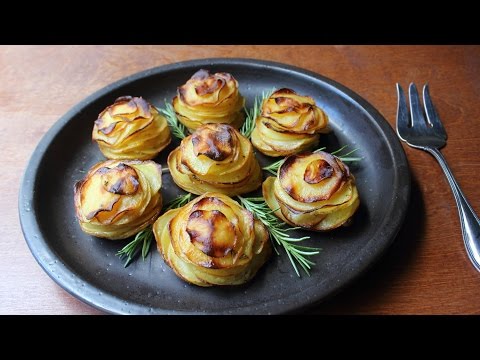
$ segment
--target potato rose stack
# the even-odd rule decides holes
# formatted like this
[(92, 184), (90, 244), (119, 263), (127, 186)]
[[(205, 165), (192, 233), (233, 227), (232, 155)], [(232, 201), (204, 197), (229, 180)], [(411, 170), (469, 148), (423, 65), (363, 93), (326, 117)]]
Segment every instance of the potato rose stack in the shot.
[(179, 277), (188, 282), (199, 286), (226, 285), (238, 285), (249, 281), (266, 261), (271, 253), (271, 247), (267, 230), (261, 222), (254, 219), (252, 213), (244, 209), (235, 201), (224, 194), (209, 192), (193, 200), (182, 208), (170, 210), (161, 216), (153, 225), (153, 230), (159, 251), (167, 263)]
[(291, 89), (284, 88), (276, 91), (267, 99), (263, 102), (261, 115), (256, 120), (256, 124), (251, 136), (251, 140), (254, 146), (260, 151), (266, 155), (271, 156), (285, 156), (301, 152), (318, 144), (320, 132), (327, 132), (328, 117), (320, 108), (316, 106), (315, 102), (311, 97), (298, 95)]
[(98, 118), (95, 122), (92, 134), (92, 139), (98, 143), (100, 149), (104, 156), (110, 159), (134, 159), (145, 160), (152, 159), (171, 142), (171, 137), (170, 130), (165, 118), (149, 103), (140, 97), (123, 96), (116, 99), (114, 104), (109, 106), (99, 114)]
[(179, 147), (170, 153), (168, 159), (168, 166), (174, 182), (184, 190), (199, 195), (209, 191), (216, 191), (231, 196), (247, 193), (256, 189), (261, 186), (262, 174), (259, 164), (254, 155), (251, 143), (232, 126), (225, 124), (207, 124), (199, 128), (191, 135), (183, 139)]
[(234, 77), (228, 73), (220, 73), (210, 74), (209, 71), (201, 69), (194, 74), (186, 83), (177, 89), (177, 95), (173, 100), (173, 106), (180, 122), (184, 124), (189, 130), (194, 130), (203, 125), (209, 123), (224, 123), (229, 124), (238, 129), (242, 124), (244, 120), (243, 108), (245, 101), (239, 92), (238, 87), (238, 83)]
[(349, 171), (348, 167), (338, 158), (325, 152), (293, 155), (286, 158), (278, 171), (277, 177), (268, 177), (263, 184), (263, 193), (266, 202), (279, 218), (292, 225), (306, 228), (310, 230), (324, 231), (336, 228), (347, 222), (359, 207), (359, 198), (354, 177)]
[(161, 174), (162, 176), (161, 166), (152, 161), (110, 160), (96, 164), (92, 167), (83, 179), (77, 182), (74, 189), (74, 199), (77, 217), (83, 231), (91, 235), (112, 240), (123, 239), (135, 234), (154, 222), (159, 214), (162, 206), (162, 199), (160, 191), (162, 183)]

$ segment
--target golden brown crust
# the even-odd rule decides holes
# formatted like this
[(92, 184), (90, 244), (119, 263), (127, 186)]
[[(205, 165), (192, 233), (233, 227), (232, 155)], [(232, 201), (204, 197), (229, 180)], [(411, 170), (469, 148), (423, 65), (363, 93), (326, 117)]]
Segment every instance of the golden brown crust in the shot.
[[(278, 176), (282, 188), (295, 200), (302, 202), (310, 203), (323, 200), (327, 200), (343, 185), (347, 178), (347, 171), (338, 164), (336, 157), (324, 152), (320, 152), (315, 154), (301, 154), (287, 157), (279, 169)], [(329, 176), (322, 178), (322, 183), (316, 182), (309, 178), (312, 173), (319, 174), (323, 172), (323, 169), (327, 169)], [(310, 181), (305, 181), (306, 176)], [(304, 181), (298, 181), (300, 177)]]
[(218, 124), (223, 123), (229, 124), (238, 129), (244, 121), (243, 108), (245, 101), (239, 92), (238, 87), (238, 83), (232, 75), (227, 73), (220, 73), (210, 74), (208, 70), (200, 69), (183, 85), (177, 89), (177, 96), (175, 96), (172, 103), (177, 115), (179, 121), (192, 131), (205, 124), (212, 123)]
[(109, 160), (97, 164), (92, 167), (83, 179), (76, 183), (74, 189), (74, 200), (77, 218), (83, 231), (91, 235), (113, 240), (127, 238), (154, 222), (161, 209), (162, 201), (160, 190), (162, 173), (160, 165), (150, 161)]
[(147, 160), (153, 158), (170, 143), (171, 139), (170, 131), (165, 118), (150, 104), (147, 101), (140, 97), (123, 96), (116, 99), (115, 102), (100, 113), (98, 119), (95, 121), (92, 133), (92, 139), (98, 143), (100, 149), (105, 156), (110, 159), (134, 159)]
[(272, 252), (266, 228), (258, 221), (254, 219), (252, 214), (226, 195), (211, 192), (204, 194), (183, 207), (166, 212), (153, 224), (153, 230), (157, 243), (158, 250), (168, 264), (181, 279), (199, 286), (226, 285), (237, 285), (249, 281), (266, 261)]
[(327, 131), (328, 121), (328, 117), (315, 103), (311, 97), (298, 95), (293, 90), (284, 88), (276, 91), (262, 104), (262, 113), (256, 120), (256, 125), (252, 134), (252, 142), (255, 147), (263, 153), (270, 156), (285, 156), (304, 151), (316, 145), (319, 139), (319, 133)]
[(216, 127), (208, 126), (199, 128), (192, 136), (191, 140), (193, 145), (195, 156), (204, 155), (215, 161), (221, 161), (231, 157), (234, 150), (236, 135), (232, 127), (221, 125), (214, 126)]
[(170, 172), (175, 183), (185, 190), (197, 194), (202, 194), (208, 191), (216, 191), (232, 196), (247, 193), (261, 187), (262, 175), (261, 169), (254, 155), (251, 143), (234, 128), (226, 124), (207, 124), (197, 129), (195, 133), (183, 139), (179, 147), (170, 153), (167, 161)]
[(359, 205), (359, 199), (355, 181), (348, 168), (341, 160), (330, 154), (323, 152), (293, 155), (287, 157), (279, 169), (277, 178), (270, 177), (265, 180), (262, 187), (265, 200), (268, 205), (280, 219), (294, 226), (300, 226), (312, 230), (321, 231), (330, 230), (345, 224), (353, 216)]

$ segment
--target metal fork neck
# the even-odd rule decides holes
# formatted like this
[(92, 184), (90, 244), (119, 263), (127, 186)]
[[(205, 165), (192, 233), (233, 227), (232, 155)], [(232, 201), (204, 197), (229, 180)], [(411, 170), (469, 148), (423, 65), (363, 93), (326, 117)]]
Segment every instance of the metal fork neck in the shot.
[(469, 257), (472, 263), (477, 270), (480, 271), (480, 220), (467, 200), (455, 179), (445, 159), (442, 154), (438, 149), (431, 147), (424, 147), (423, 149), (431, 154), (436, 158), (445, 174), (452, 190), (456, 202), (461, 224), (463, 240)]

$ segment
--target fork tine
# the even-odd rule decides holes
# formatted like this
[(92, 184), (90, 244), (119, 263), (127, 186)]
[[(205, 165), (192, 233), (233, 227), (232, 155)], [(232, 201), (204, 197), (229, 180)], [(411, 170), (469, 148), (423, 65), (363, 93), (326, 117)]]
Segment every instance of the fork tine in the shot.
[(402, 88), (399, 83), (396, 84), (397, 90), (398, 99), (397, 114), (397, 118), (396, 125), (397, 135), (404, 141), (406, 141), (403, 135), (401, 134), (405, 134), (408, 128), (410, 121), (405, 97), (404, 92)]
[(423, 97), (425, 110), (427, 117), (428, 121), (438, 135), (444, 137), (446, 140), (447, 135), (442, 123), (441, 122), (439, 117), (434, 108), (429, 92), (429, 88), (428, 84), (425, 84), (423, 90)]
[(423, 110), (421, 106), (419, 97), (417, 89), (414, 83), (410, 83), (409, 90), (409, 98), (411, 115), (412, 127), (416, 127), (417, 126), (421, 128), (426, 128), (426, 120), (423, 114)]

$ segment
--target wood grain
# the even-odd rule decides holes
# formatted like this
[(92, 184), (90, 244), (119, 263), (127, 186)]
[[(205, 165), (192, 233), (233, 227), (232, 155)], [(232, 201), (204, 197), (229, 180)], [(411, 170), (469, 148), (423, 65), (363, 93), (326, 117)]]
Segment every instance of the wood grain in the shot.
[[(277, 61), (302, 67), (333, 79), (356, 91), (380, 111), (393, 127), (396, 113), (395, 82), (407, 86), (412, 80), (418, 84), (429, 83), (432, 97), (449, 136), (447, 147), (442, 150), (460, 185), (476, 211), (480, 214), (480, 188), (477, 176), (480, 172), (480, 106), (480, 46), (2, 46), (0, 50), (0, 139), (3, 169), (0, 173), (0, 236), (2, 243), (0, 250), (0, 314), (96, 314), (100, 312), (80, 302), (57, 286), (40, 268), (29, 251), (21, 233), (18, 217), (18, 191), (24, 169), (37, 143), (57, 119), (86, 96), (110, 83), (133, 73), (152, 67), (189, 59), (213, 57), (246, 57)], [(457, 212), (452, 194), (440, 168), (431, 156), (426, 153), (405, 147), (413, 175), (412, 199), (406, 221), (396, 241), (383, 258), (360, 279), (336, 296), (312, 309), (311, 313), (360, 314), (480, 314), (480, 275), (470, 264), (464, 249)]]

